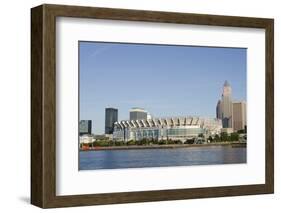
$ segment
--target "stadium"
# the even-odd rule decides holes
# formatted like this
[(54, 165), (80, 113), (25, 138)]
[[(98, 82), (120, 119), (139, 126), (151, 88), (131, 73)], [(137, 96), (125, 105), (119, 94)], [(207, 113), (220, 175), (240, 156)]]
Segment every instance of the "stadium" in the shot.
[(116, 141), (131, 141), (129, 140), (138, 141), (143, 139), (156, 140), (178, 140), (183, 142), (183, 143), (187, 140), (197, 139), (201, 136), (207, 138), (210, 136), (214, 136), (221, 133), (222, 123), (220, 119), (206, 118), (188, 116), (186, 117), (159, 118), (144, 119), (142, 120), (127, 120), (116, 122), (114, 123), (113, 140)]

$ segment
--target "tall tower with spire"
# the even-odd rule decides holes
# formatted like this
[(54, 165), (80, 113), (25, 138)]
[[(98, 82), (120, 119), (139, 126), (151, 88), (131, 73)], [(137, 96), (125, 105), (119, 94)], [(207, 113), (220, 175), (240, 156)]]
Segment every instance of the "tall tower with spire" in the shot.
[(225, 81), (223, 87), (223, 91), (221, 99), (221, 116), (223, 128), (232, 128), (233, 126), (233, 120), (232, 116), (233, 112), (232, 97), (232, 89), (228, 81)]

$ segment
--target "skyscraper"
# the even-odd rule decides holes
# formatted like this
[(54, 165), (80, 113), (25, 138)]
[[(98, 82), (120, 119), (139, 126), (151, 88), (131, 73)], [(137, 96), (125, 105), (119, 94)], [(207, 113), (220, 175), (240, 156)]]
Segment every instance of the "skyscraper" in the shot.
[(217, 103), (216, 110), (216, 118), (218, 119), (222, 119), (222, 114), (221, 105), (221, 101), (220, 99)]
[(118, 109), (112, 108), (106, 108), (105, 111), (105, 134), (112, 134), (114, 129), (114, 123), (118, 121)]
[(238, 101), (240, 102), (233, 102), (233, 130), (236, 131), (240, 130), (244, 130), (247, 124), (246, 113), (246, 102), (242, 101)]
[(146, 120), (147, 118), (147, 110), (146, 112), (143, 108), (139, 108), (135, 107), (136, 108), (132, 108), (130, 111), (130, 120), (142, 120), (142, 119)]
[(79, 135), (91, 134), (92, 130), (92, 121), (90, 120), (80, 120), (79, 125)]
[(232, 90), (230, 85), (226, 80), (223, 86), (223, 91), (221, 101), (222, 122), (223, 128), (232, 128), (233, 126), (233, 120), (232, 115), (233, 111), (232, 104)]

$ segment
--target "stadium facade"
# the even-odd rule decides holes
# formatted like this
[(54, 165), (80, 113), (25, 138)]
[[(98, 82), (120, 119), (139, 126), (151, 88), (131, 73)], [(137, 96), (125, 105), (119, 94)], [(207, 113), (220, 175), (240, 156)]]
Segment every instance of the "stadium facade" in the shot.
[(144, 139), (163, 140), (179, 140), (183, 142), (187, 140), (199, 138), (198, 137), (203, 134), (206, 137), (213, 136), (221, 133), (222, 123), (220, 119), (206, 118), (188, 116), (186, 117), (159, 118), (146, 119), (138, 120), (126, 120), (114, 123), (113, 140), (118, 141), (128, 141), (132, 140), (137, 141)]

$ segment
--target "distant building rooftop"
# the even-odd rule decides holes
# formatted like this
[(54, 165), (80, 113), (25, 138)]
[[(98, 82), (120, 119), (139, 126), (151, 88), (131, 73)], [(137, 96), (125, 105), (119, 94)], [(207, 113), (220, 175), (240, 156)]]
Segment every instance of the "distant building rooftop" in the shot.
[(134, 107), (130, 109), (130, 112), (148, 112), (143, 108), (138, 107)]

